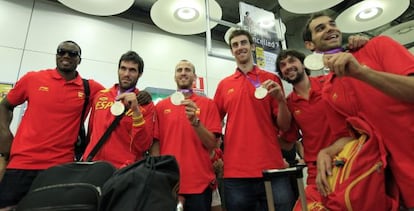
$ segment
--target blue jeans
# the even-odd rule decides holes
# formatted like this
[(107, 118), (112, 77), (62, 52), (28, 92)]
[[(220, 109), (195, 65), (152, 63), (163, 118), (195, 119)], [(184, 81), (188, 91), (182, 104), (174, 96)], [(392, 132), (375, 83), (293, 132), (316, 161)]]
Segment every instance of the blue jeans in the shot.
[[(225, 178), (224, 181), (224, 191), (226, 207), (228, 211), (267, 211), (268, 209), (265, 190), (264, 184), (264, 180), (261, 178)], [(295, 203), (295, 198), (291, 186), (289, 178), (285, 177), (281, 177), (279, 178), (273, 178), (271, 182), (272, 184), (272, 188), (276, 211), (291, 211)]]
[(202, 193), (198, 194), (183, 194), (181, 195), (185, 197), (184, 208), (185, 211), (211, 211), (212, 195), (212, 191), (211, 187), (207, 186), (206, 190)]
[(29, 170), (11, 169), (7, 169), (5, 173), (3, 178), (0, 183), (0, 209), (5, 207), (17, 205), (20, 200), (24, 197), (29, 190), (33, 181), (40, 171), (41, 170)]

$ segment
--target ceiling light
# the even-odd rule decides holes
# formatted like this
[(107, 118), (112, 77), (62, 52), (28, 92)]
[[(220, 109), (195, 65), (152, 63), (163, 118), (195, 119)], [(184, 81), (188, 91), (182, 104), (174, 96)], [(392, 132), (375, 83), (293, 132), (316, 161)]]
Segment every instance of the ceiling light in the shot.
[(397, 31), (397, 33), (401, 35), (404, 34), (411, 32), (413, 29), (414, 31), (414, 26), (408, 26), (410, 27), (403, 28)]
[(382, 32), (381, 35), (384, 35), (389, 36), (403, 45), (405, 45), (414, 42), (414, 20), (413, 20), (399, 24), (387, 29), (387, 30)]
[(367, 8), (362, 10), (362, 11), (357, 14), (356, 19), (359, 21), (365, 21), (373, 19), (381, 15), (383, 10), (381, 9), (383, 8), (375, 7), (370, 7), (372, 8)]
[(313, 1), (307, 0), (279, 0), (279, 3), (282, 8), (292, 13), (301, 14), (305, 14), (312, 13), (324, 10), (330, 8), (343, 1), (344, 0), (311, 0)]
[[(205, 0), (158, 0), (152, 5), (150, 13), (151, 18), (155, 25), (164, 30), (171, 33), (183, 35), (189, 35), (202, 33), (206, 31), (207, 27)], [(218, 20), (222, 19), (222, 11), (220, 5), (214, 0), (209, 0), (209, 14), (210, 18)], [(210, 21), (210, 28), (216, 27), (217, 23), (213, 21)]]
[(199, 12), (195, 8), (189, 7), (182, 7), (177, 9), (176, 9), (174, 13), (174, 17), (178, 19), (179, 20), (184, 21), (188, 21), (186, 22), (192, 21), (198, 18), (199, 16)]
[(59, 2), (68, 7), (74, 10), (84, 13), (92, 15), (103, 16), (107, 16), (119, 14), (125, 11), (131, 7), (134, 3), (134, 0), (121, 0), (123, 1), (115, 0), (58, 0)]
[(410, 4), (410, 0), (399, 0), (397, 4), (395, 1), (385, 0), (365, 0), (357, 3), (348, 8), (338, 15), (335, 20), (338, 27), (343, 33), (355, 33), (368, 31), (374, 29), (390, 22), (399, 17), (408, 8)]

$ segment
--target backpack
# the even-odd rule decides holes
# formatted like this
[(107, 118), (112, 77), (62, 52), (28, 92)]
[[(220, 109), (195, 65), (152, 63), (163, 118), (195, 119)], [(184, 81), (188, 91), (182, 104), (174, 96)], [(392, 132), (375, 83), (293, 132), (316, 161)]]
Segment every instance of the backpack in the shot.
[(109, 163), (101, 161), (96, 162), (78, 162), (70, 163), (54, 166), (39, 173), (39, 174), (34, 180), (28, 193), (19, 203), (17, 207), (17, 211), (22, 211), (29, 210), (33, 211), (40, 210), (44, 211), (61, 210), (94, 211), (99, 210), (99, 205), (101, 194), (101, 188), (105, 182), (115, 171), (115, 167)]
[(334, 164), (332, 171), (332, 176), (328, 176), (328, 181), (331, 187), (332, 191), (328, 196), (322, 199), (324, 206), (329, 210), (371, 210), (384, 211), (395, 210), (398, 206), (396, 200), (387, 195), (385, 167), (386, 167), (386, 152), (381, 139), (370, 125), (360, 118), (355, 117), (351, 117), (346, 120), (351, 125), (351, 130), (356, 138), (345, 145), (343, 149), (333, 160)]
[(165, 155), (167, 156), (149, 157), (145, 158), (117, 171), (104, 185), (102, 191), (103, 192), (100, 207), (102, 211), (111, 211), (115, 210), (132, 211), (152, 211), (156, 210), (171, 211), (175, 210), (177, 206), (177, 198), (176, 194), (178, 190), (179, 170), (175, 157)]

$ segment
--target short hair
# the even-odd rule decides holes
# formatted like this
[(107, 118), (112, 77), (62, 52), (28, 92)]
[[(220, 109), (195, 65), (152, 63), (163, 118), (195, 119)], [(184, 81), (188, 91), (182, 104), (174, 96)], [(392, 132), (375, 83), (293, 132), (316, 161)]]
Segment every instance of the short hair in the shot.
[(188, 60), (184, 59), (182, 59), (178, 62), (180, 63), (181, 62), (186, 62), (190, 64), (192, 68), (194, 74), (195, 72), (195, 67), (193, 63)]
[(76, 46), (77, 46), (77, 47), (79, 50), (79, 58), (81, 55), (81, 49), (79, 45), (75, 42), (71, 40), (67, 40), (62, 42), (58, 45), (57, 51), (58, 49), (59, 51), (59, 47), (63, 44), (66, 43), (70, 43)]
[(118, 68), (119, 69), (122, 61), (132, 61), (138, 64), (138, 71), (139, 73), (143, 73), (144, 67), (144, 62), (142, 58), (134, 51), (129, 51), (125, 53), (121, 56), (121, 57), (119, 61)]
[[(278, 54), (276, 62), (276, 70), (280, 77), (282, 77), (282, 73), (280, 68), (280, 64), (281, 60), (285, 59), (289, 56), (294, 57), (298, 59), (299, 59), (302, 64), (304, 63), (305, 55), (305, 54), (299, 51), (295, 50), (291, 49), (293, 50), (283, 50)], [(310, 75), (310, 70), (309, 70), (306, 68), (305, 67), (305, 71), (307, 75)]]
[(241, 29), (237, 29), (233, 31), (232, 32), (229, 37), (229, 45), (230, 49), (232, 49), (231, 42), (232, 39), (237, 36), (243, 35), (247, 36), (248, 39), (250, 44), (254, 44), (253, 39), (251, 35), (248, 31)]
[(302, 35), (303, 41), (312, 41), (312, 35), (311, 31), (309, 27), (310, 23), (315, 19), (324, 16), (330, 16), (323, 12), (316, 12), (318, 13), (313, 13), (307, 21), (304, 29)]

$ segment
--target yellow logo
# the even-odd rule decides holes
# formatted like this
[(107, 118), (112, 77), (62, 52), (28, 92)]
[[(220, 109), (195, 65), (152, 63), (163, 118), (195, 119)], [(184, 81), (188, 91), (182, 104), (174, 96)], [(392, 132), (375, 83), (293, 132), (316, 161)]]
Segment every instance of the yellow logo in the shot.
[(165, 114), (171, 113), (171, 109), (165, 109), (164, 111), (164, 115)]
[(95, 105), (95, 109), (97, 110), (101, 110), (110, 108), (114, 102), (113, 101), (107, 102), (109, 101), (98, 101)]
[(227, 94), (230, 94), (234, 92), (234, 88), (230, 88), (232, 89), (227, 90)]
[(82, 92), (78, 92), (78, 97), (80, 98), (84, 98), (85, 94)]
[(104, 96), (103, 97), (99, 97), (99, 101), (107, 101), (108, 99), (108, 97)]
[(332, 96), (332, 100), (335, 101), (336, 101), (338, 97), (337, 93), (334, 93)]
[(38, 90), (41, 91), (49, 91), (49, 88), (45, 86), (40, 86)]
[(294, 115), (300, 115), (301, 114), (301, 110), (298, 109), (294, 111)]

